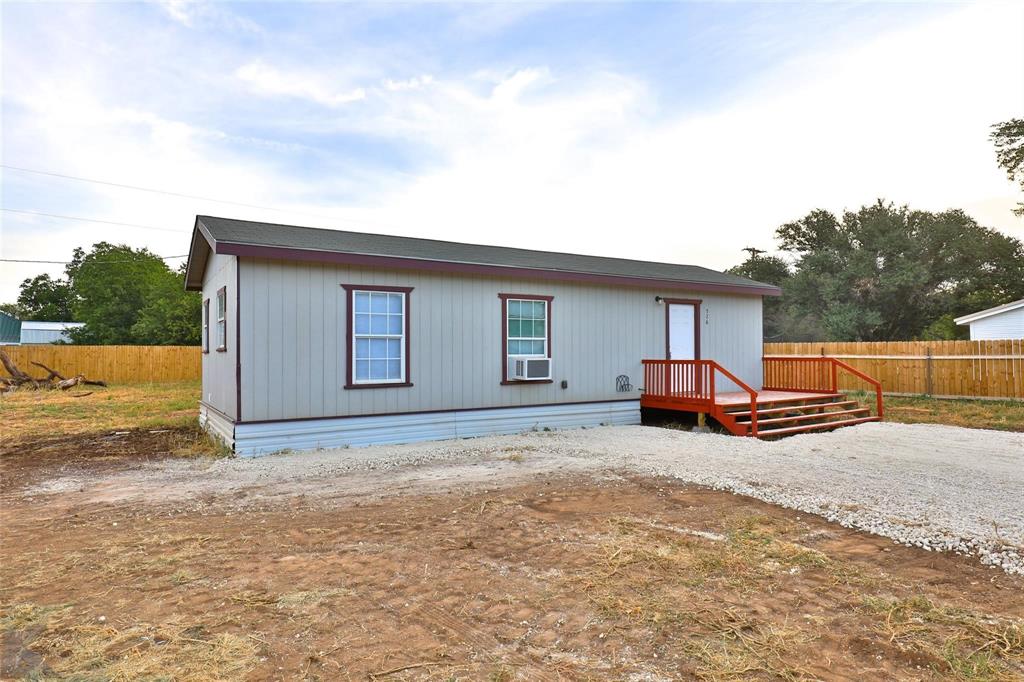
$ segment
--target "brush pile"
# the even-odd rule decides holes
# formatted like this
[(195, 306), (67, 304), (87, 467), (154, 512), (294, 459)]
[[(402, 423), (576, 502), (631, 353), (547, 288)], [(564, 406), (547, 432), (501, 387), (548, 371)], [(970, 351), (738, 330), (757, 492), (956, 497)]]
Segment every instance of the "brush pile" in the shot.
[(10, 378), (0, 377), (0, 390), (8, 392), (20, 389), (38, 390), (55, 389), (66, 391), (79, 385), (106, 386), (104, 381), (87, 379), (82, 373), (67, 378), (59, 372), (40, 363), (34, 361), (30, 363), (48, 372), (45, 378), (34, 378), (19, 368), (4, 351), (0, 349), (0, 359)]

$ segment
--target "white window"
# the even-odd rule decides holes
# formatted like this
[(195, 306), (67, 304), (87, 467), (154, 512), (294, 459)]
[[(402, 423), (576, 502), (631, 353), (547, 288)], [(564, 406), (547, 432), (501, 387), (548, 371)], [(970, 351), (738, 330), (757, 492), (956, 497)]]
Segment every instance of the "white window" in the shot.
[(525, 356), (548, 357), (548, 302), (544, 300), (507, 299), (507, 354), (511, 356)]
[(226, 288), (221, 288), (217, 293), (217, 343), (218, 341), (217, 351), (226, 351)]
[(406, 338), (406, 294), (402, 292), (352, 290), (353, 302), (352, 310), (353, 320), (353, 360), (354, 371), (353, 380), (355, 384), (400, 383), (406, 382), (405, 370)]

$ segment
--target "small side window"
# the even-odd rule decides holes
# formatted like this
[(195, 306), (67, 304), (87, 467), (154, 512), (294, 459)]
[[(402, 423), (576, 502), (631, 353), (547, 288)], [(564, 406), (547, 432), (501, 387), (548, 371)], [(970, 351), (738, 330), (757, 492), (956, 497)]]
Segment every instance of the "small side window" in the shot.
[(217, 340), (218, 344), (217, 349), (220, 352), (226, 351), (226, 341), (227, 337), (226, 328), (226, 287), (217, 291)]
[(205, 299), (203, 303), (202, 316), (202, 338), (201, 340), (203, 353), (209, 353), (210, 345), (209, 327), (210, 323), (210, 299)]

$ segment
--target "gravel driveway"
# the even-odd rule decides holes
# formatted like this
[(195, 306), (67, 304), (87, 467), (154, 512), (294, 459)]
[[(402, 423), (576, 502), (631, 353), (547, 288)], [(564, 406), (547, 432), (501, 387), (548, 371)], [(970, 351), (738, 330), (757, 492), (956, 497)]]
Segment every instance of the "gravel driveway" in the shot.
[(932, 551), (951, 551), (978, 556), (983, 563), (1001, 567), (1009, 573), (1024, 574), (1024, 434), (924, 425), (871, 423), (823, 434), (805, 434), (773, 442), (639, 426), (595, 428), (404, 445), (273, 455), (261, 458), (208, 461), (166, 460), (119, 473), (69, 475), (47, 481), (22, 494), (33, 496), (61, 493), (63, 503), (129, 500), (194, 502), (212, 496), (232, 496), (242, 506), (294, 495), (336, 497), (360, 493), (390, 494), (468, 485), (498, 485), (510, 479), (566, 473), (623, 471), (670, 477), (744, 495), (826, 517), (837, 522)]

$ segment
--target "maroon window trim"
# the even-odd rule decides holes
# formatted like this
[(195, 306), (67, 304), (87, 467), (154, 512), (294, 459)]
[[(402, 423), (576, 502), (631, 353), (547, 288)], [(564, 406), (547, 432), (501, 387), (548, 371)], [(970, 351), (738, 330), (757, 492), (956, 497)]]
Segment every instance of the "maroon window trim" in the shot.
[(694, 306), (694, 359), (701, 359), (701, 339), (700, 328), (701, 316), (700, 314), (702, 299), (661, 298), (665, 306), (665, 358), (670, 360), (670, 328), (669, 313), (671, 304), (688, 304)]
[[(402, 287), (356, 284), (340, 284), (346, 291), (346, 378), (345, 389), (362, 389), (410, 387), (414, 385), (411, 380), (410, 343), (411, 317), (411, 293), (414, 287)], [(353, 379), (353, 341), (354, 337), (353, 318), (353, 291), (364, 291), (405, 293), (404, 324), (404, 345), (405, 381), (401, 383), (355, 383)]]
[[(221, 324), (223, 324), (223, 341), (216, 349), (217, 352), (226, 352), (227, 348), (227, 318), (228, 320), (226, 286), (217, 290), (217, 311), (218, 317), (216, 321), (219, 337)], [(220, 300), (223, 297), (224, 304), (224, 316), (222, 321), (220, 317)]]
[(553, 379), (524, 381), (510, 381), (507, 374), (508, 364), (508, 356), (507, 352), (508, 338), (507, 303), (508, 299), (534, 300), (547, 301), (547, 358), (552, 358), (552, 306), (553, 296), (509, 293), (499, 293), (498, 296), (501, 301), (501, 328), (502, 332), (501, 353), (501, 385), (525, 385), (548, 384), (553, 383)]
[(202, 354), (208, 354), (210, 350), (210, 299), (206, 298), (203, 303), (202, 338)]

